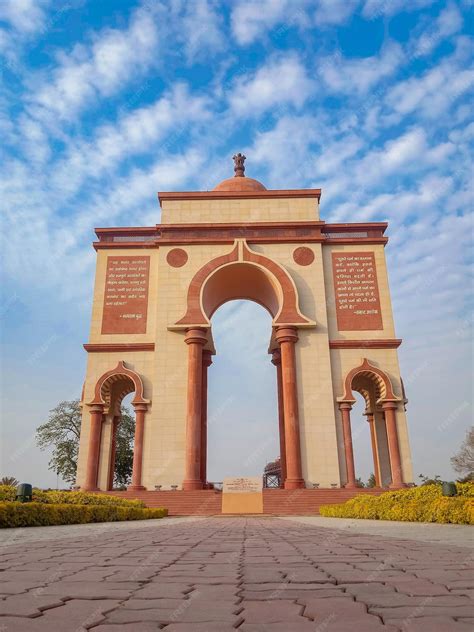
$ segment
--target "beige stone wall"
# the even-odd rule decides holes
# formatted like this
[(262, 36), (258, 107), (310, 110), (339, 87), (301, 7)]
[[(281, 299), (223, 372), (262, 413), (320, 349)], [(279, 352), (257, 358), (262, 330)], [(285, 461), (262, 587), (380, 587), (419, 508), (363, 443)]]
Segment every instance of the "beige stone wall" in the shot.
[(226, 199), (167, 201), (162, 201), (162, 215), (161, 220), (162, 224), (187, 223), (221, 223), (244, 222), (286, 222), (319, 220), (319, 206), (317, 198), (305, 198), (286, 198)]

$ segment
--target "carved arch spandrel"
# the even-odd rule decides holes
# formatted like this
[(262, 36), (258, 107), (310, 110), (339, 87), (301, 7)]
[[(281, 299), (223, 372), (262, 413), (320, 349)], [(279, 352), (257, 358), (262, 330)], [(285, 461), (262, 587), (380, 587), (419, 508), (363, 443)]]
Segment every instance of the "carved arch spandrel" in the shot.
[[(263, 305), (273, 316), (273, 325), (283, 326), (290, 325), (302, 327), (315, 326), (315, 322), (303, 315), (299, 308), (298, 292), (295, 284), (289, 273), (277, 262), (249, 248), (245, 240), (236, 240), (232, 251), (211, 260), (198, 270), (189, 284), (187, 296), (187, 310), (185, 315), (168, 329), (182, 329), (190, 327), (210, 328), (210, 318), (218, 306), (229, 300), (248, 298)], [(233, 275), (236, 279), (255, 276), (255, 285), (266, 284), (260, 295), (253, 295), (248, 286), (242, 286), (240, 293), (237, 288), (233, 295), (229, 295), (223, 290), (219, 290), (219, 275), (225, 282), (225, 275)], [(205, 295), (206, 289), (212, 287), (214, 294), (211, 301)], [(226, 287), (226, 283), (220, 283), (221, 287)]]
[(103, 374), (96, 383), (94, 393), (94, 397), (92, 401), (88, 403), (89, 406), (96, 405), (101, 405), (110, 406), (111, 400), (111, 389), (114, 384), (120, 381), (119, 389), (121, 398), (125, 397), (128, 393), (136, 392), (131, 404), (149, 404), (150, 400), (143, 398), (144, 388), (141, 376), (133, 370), (126, 367), (124, 361), (119, 361), (115, 368)]
[[(338, 402), (354, 402), (353, 390), (361, 391), (353, 386), (354, 381), (360, 376), (368, 379), (373, 382), (375, 389), (376, 401), (401, 401), (394, 393), (393, 388), (390, 378), (386, 372), (370, 363), (367, 358), (364, 358), (362, 364), (349, 371), (346, 376), (344, 382), (344, 393), (342, 397), (338, 398)], [(365, 398), (364, 393), (361, 393)]]

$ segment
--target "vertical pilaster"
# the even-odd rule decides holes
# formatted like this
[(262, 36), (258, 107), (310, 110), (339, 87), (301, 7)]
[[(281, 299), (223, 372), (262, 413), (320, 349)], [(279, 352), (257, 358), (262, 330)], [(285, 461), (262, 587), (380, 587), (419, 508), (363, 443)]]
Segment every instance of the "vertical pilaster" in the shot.
[(392, 481), (389, 486), (391, 488), (398, 488), (407, 486), (403, 481), (402, 470), (396, 421), (396, 415), (397, 403), (392, 401), (383, 402), (382, 407), (384, 413), (387, 433), (387, 437), (390, 457), (391, 471)]
[(90, 406), (90, 429), (85, 482), (82, 489), (85, 491), (98, 491), (97, 485), (99, 461), (101, 435), (103, 416), (103, 404), (94, 405)]
[(303, 488), (305, 484), (302, 474), (299, 421), (295, 344), (298, 339), (296, 327), (279, 327), (276, 332), (276, 339), (280, 347), (284, 420), (287, 476), (285, 482), (285, 489), (291, 489)]
[(344, 487), (347, 488), (354, 488), (358, 486), (356, 484), (354, 458), (352, 439), (350, 413), (352, 408), (352, 404), (348, 402), (340, 402), (339, 407), (341, 412), (343, 433), (344, 447), (347, 481)]
[(201, 478), (201, 424), (202, 406), (203, 348), (207, 341), (205, 330), (196, 328), (187, 330), (185, 340), (188, 347), (188, 374), (187, 397), (187, 414), (185, 446), (185, 478), (183, 482), (183, 490), (189, 490), (202, 489), (203, 485)]
[(143, 444), (144, 440), (145, 414), (147, 410), (147, 404), (139, 403), (134, 404), (135, 414), (135, 429), (134, 442), (133, 461), (132, 478), (131, 485), (127, 487), (130, 490), (142, 490), (146, 488), (142, 485)]
[(379, 461), (377, 441), (376, 437), (375, 428), (374, 414), (371, 412), (367, 412), (366, 415), (370, 430), (371, 444), (373, 457), (375, 481), (376, 487), (381, 487), (380, 474)]
[(277, 385), (278, 407), (279, 429), (280, 458), (281, 472), (281, 487), (284, 487), (287, 476), (286, 457), (285, 432), (284, 417), (283, 389), (282, 382), (281, 355), (280, 351), (277, 350), (272, 352), (272, 363), (276, 366), (277, 374)]
[(212, 362), (212, 356), (211, 351), (205, 350), (203, 351), (202, 370), (202, 385), (201, 408), (201, 453), (200, 457), (201, 461), (200, 478), (204, 487), (207, 482), (207, 421), (208, 399), (208, 369)]

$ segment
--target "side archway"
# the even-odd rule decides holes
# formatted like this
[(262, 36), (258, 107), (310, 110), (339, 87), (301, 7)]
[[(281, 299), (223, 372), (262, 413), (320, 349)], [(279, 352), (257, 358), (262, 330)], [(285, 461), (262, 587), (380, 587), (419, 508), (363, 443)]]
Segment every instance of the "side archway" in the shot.
[(94, 491), (98, 490), (99, 465), (103, 438), (103, 430), (104, 422), (109, 418), (111, 422), (111, 429), (109, 438), (107, 488), (112, 489), (114, 472), (116, 437), (120, 416), (121, 404), (125, 396), (133, 392), (135, 393), (132, 403), (135, 411), (135, 426), (132, 481), (128, 489), (136, 490), (144, 489), (141, 483), (142, 473), (143, 445), (145, 422), (145, 417), (150, 401), (144, 398), (143, 380), (139, 374), (126, 366), (123, 361), (119, 361), (115, 368), (103, 374), (98, 380), (95, 386), (93, 399), (87, 404), (90, 411), (90, 428), (86, 475), (85, 483), (83, 489), (87, 491)]
[(386, 477), (385, 471), (390, 473), (390, 488), (399, 488), (405, 486), (402, 476), (401, 461), (396, 419), (396, 411), (401, 399), (394, 394), (393, 386), (387, 373), (364, 358), (361, 364), (348, 372), (344, 381), (344, 395), (337, 399), (341, 413), (347, 481), (345, 487), (352, 488), (357, 486), (353, 451), (350, 412), (355, 401), (353, 391), (360, 393), (364, 399), (366, 407), (365, 412), (370, 429), (371, 443), (374, 465), (374, 472), (377, 486), (382, 486)]

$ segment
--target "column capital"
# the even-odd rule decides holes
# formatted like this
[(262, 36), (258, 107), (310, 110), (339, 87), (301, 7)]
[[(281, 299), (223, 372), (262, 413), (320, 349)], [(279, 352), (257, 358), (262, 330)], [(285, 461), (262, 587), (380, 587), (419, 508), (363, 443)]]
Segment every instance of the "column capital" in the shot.
[(275, 337), (278, 343), (280, 344), (283, 342), (290, 342), (297, 343), (298, 339), (297, 327), (293, 326), (280, 326), (282, 327), (277, 327)]
[(203, 347), (207, 342), (207, 337), (206, 330), (199, 328), (191, 328), (186, 330), (186, 334), (185, 339), (186, 344), (201, 344)]
[(90, 413), (104, 413), (104, 408), (105, 408), (104, 404), (86, 404), (90, 407), (89, 408)]
[(209, 350), (203, 350), (203, 366), (208, 367), (212, 365), (212, 352)]
[(135, 411), (135, 412), (140, 411), (145, 411), (145, 413), (148, 409), (148, 404), (139, 402), (140, 403), (134, 403), (132, 402), (133, 407)]
[(339, 408), (341, 411), (344, 410), (351, 410), (353, 405), (353, 402), (343, 401), (344, 402), (339, 402)]
[(392, 400), (390, 401), (386, 401), (382, 402), (382, 409), (385, 410), (396, 410), (398, 407), (398, 402)]
[(279, 350), (274, 350), (272, 353), (272, 358), (271, 362), (276, 366), (280, 365), (281, 363), (281, 354)]
[(367, 420), (367, 421), (369, 424), (374, 422), (374, 413), (370, 411), (368, 412), (364, 412), (363, 415), (366, 416)]

